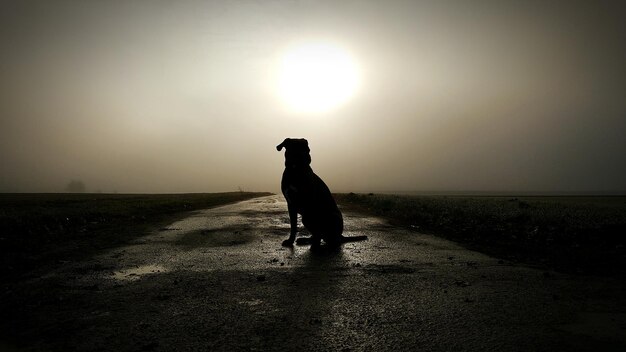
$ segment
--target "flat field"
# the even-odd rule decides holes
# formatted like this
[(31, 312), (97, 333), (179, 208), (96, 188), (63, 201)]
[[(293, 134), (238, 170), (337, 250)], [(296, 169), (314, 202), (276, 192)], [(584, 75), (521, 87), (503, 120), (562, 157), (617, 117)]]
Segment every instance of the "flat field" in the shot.
[[(626, 196), (419, 196), (351, 193), (334, 195), (339, 204), (347, 208), (389, 219), (395, 224), (451, 239), (469, 248), (504, 259), (551, 268), (564, 272), (608, 275), (626, 272)], [(91, 255), (105, 249), (124, 244), (158, 226), (164, 226), (194, 210), (207, 208), (270, 194), (260, 193), (233, 192), (205, 194), (0, 194), (0, 277), (7, 281), (21, 278), (34, 268), (52, 266)]]
[(270, 194), (270, 193), (232, 192), (228, 193), (162, 194), (0, 194), (0, 278), (7, 280), (15, 280), (26, 274), (32, 269), (43, 266), (52, 266), (92, 254), (101, 250), (118, 246), (144, 234), (146, 230), (155, 226), (164, 225), (185, 215), (190, 211), (208, 208)]
[(405, 226), (420, 232), (436, 234), (458, 242), (468, 247), (497, 257), (529, 264), (545, 266), (564, 272), (602, 274), (624, 273), (626, 269), (626, 196), (419, 196), (376, 194), (349, 194), (335, 194), (338, 202), (346, 207), (392, 220), (395, 224)]
[[(336, 195), (343, 205), (346, 235), (367, 235), (369, 240), (311, 252), (309, 245), (286, 248), (280, 245), (290, 231), (285, 198), (276, 195), (200, 211), (186, 211), (219, 202), (254, 196), (252, 195), (183, 195), (113, 196), (88, 200), (99, 195), (60, 195), (6, 200), (4, 218), (14, 221), (8, 229), (22, 229), (22, 237), (11, 237), (12, 245), (2, 249), (15, 257), (2, 263), (13, 267), (13, 280), (2, 281), (0, 297), (0, 351), (317, 351), (321, 350), (390, 351), (462, 351), (625, 351), (626, 305), (624, 271), (619, 275), (584, 275), (556, 272), (548, 267), (570, 261), (563, 270), (585, 272), (606, 267), (605, 274), (618, 272), (624, 213), (621, 199), (438, 197), (399, 197), (384, 195)], [(614, 227), (616, 232), (610, 241), (601, 237)], [(365, 214), (372, 213), (392, 219), (391, 223)], [(40, 265), (27, 271), (20, 263)], [(456, 242), (446, 241), (437, 236), (452, 237)], [(577, 257), (590, 260), (573, 262)]]

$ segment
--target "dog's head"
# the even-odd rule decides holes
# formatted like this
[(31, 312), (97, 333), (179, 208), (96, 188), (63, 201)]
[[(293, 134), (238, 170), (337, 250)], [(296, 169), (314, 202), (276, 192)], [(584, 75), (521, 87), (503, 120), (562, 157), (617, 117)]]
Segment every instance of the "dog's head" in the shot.
[(305, 139), (301, 139), (287, 138), (275, 148), (280, 151), (284, 148), (286, 149), (285, 154), (285, 167), (294, 167), (307, 166), (311, 164), (310, 150), (308, 146), (308, 141)]

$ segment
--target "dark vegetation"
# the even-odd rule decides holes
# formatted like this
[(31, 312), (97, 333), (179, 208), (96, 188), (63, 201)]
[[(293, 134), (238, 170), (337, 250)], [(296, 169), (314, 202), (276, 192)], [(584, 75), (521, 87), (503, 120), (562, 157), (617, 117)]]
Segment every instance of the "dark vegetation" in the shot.
[(52, 266), (128, 242), (156, 226), (164, 226), (192, 211), (266, 195), (271, 193), (232, 192), (228, 193), (196, 194), (158, 194), (154, 195), (134, 194), (0, 194), (0, 277), (4, 280), (14, 280), (28, 274), (32, 269)]
[(335, 195), (338, 202), (349, 208), (390, 219), (394, 223), (422, 232), (440, 235), (460, 243), (465, 246), (500, 258), (548, 267), (565, 272), (593, 274), (626, 274), (626, 197), (618, 196), (588, 197), (504, 197), (434, 196), (406, 196), (350, 193)]

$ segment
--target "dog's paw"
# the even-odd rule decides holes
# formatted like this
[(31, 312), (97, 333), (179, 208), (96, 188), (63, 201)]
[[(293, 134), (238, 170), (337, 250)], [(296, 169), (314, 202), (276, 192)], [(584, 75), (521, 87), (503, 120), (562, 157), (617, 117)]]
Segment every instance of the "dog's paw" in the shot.
[(299, 245), (307, 245), (311, 244), (311, 237), (300, 237), (296, 240), (296, 244)]
[(289, 239), (282, 241), (282, 246), (285, 247), (293, 247), (294, 241), (295, 240)]

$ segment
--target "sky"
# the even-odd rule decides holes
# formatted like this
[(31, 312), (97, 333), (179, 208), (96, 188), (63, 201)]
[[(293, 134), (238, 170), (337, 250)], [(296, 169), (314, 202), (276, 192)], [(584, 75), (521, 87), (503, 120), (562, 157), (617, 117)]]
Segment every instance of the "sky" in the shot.
[[(310, 144), (313, 170), (336, 192), (447, 191), (554, 192), (626, 192), (626, 24), (618, 1), (367, 1), (229, 0), (223, 1), (0, 1), (0, 192), (63, 192), (70, 180), (82, 180), (88, 192), (151, 193), (245, 191), (279, 191), (284, 157), (275, 148), (285, 137), (306, 138)], [(358, 80), (343, 103), (322, 111), (297, 111), (281, 96), (280, 81), (285, 59), (297, 47), (310, 44), (337, 47), (348, 57)]]

